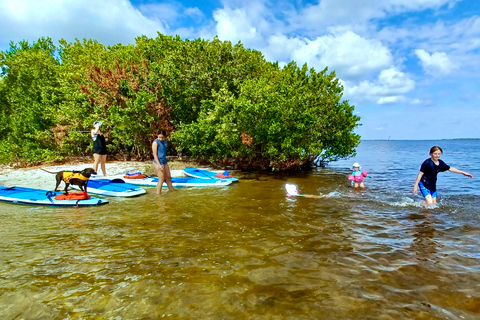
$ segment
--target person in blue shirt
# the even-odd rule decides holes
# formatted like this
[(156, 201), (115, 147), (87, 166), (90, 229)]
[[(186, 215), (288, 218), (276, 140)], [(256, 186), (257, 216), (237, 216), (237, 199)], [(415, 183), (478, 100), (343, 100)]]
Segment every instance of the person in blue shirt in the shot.
[(156, 187), (156, 193), (161, 194), (162, 190), (162, 186), (164, 181), (166, 182), (169, 190), (173, 191), (171, 175), (170, 169), (167, 162), (167, 141), (165, 140), (166, 132), (161, 130), (157, 137), (152, 144), (152, 151), (154, 159), (153, 163), (153, 167), (157, 174), (158, 178), (158, 183)]
[(441, 154), (442, 156), (443, 151), (439, 146), (435, 146), (430, 149), (430, 158), (424, 161), (421, 166), (420, 171), (414, 184), (412, 193), (416, 194), (419, 187), (422, 194), (425, 198), (425, 202), (421, 205), (435, 205), (437, 196), (436, 188), (437, 174), (440, 172), (448, 171), (456, 173), (462, 174), (473, 179), (473, 175), (467, 172), (462, 171), (448, 165), (440, 159)]

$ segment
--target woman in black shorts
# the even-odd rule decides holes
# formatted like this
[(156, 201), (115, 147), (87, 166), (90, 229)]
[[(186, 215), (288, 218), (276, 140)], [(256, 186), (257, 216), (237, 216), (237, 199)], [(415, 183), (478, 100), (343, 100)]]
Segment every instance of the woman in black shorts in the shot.
[(93, 150), (94, 162), (94, 168), (97, 173), (98, 171), (98, 165), (100, 164), (104, 176), (106, 176), (106, 158), (107, 154), (106, 141), (107, 140), (103, 134), (100, 129), (102, 122), (96, 120), (93, 124), (93, 128), (91, 131), (91, 137), (94, 142)]

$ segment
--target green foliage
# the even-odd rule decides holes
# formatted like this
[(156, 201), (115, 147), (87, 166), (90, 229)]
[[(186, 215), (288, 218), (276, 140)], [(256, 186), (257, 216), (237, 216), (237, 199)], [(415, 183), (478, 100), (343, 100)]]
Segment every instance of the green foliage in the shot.
[(10, 152), (1, 157), (10, 159), (21, 158), (29, 161), (50, 159), (54, 154), (51, 150), (55, 149), (53, 134), (50, 130), (56, 123), (55, 115), (59, 102), (62, 98), (58, 89), (58, 82), (57, 71), (59, 64), (54, 56), (56, 48), (49, 38), (42, 38), (31, 45), (24, 40), (17, 45), (11, 44), (10, 50), (2, 54), (0, 62), (2, 70), (2, 85), (1, 116), (2, 126), (5, 134), (2, 139), (2, 145), (9, 147)]
[(161, 83), (162, 95), (166, 100), (167, 104), (173, 108), (171, 121), (174, 125), (195, 122), (201, 110), (202, 101), (211, 98), (214, 90), (226, 87), (238, 95), (238, 84), (247, 79), (253, 79), (262, 73), (266, 64), (260, 52), (246, 49), (240, 43), (234, 46), (228, 41), (222, 42), (216, 38), (212, 41), (199, 39), (191, 41), (187, 40), (183, 41), (178, 37), (165, 36), (160, 34), (156, 39), (149, 39), (142, 37), (137, 39), (137, 48), (148, 61), (152, 72), (152, 79)]
[(352, 132), (358, 125), (359, 118), (353, 114), (354, 107), (341, 100), (343, 89), (333, 73), (327, 73), (327, 68), (319, 72), (304, 66), (300, 68), (293, 62), (280, 69), (277, 63), (268, 63), (260, 52), (244, 48), (240, 43), (234, 45), (216, 38), (210, 41), (201, 39), (189, 40), (158, 34), (157, 38), (137, 37), (135, 45), (118, 45), (106, 47), (94, 40), (77, 40), (72, 43), (61, 40), (58, 49), (47, 39), (42, 38), (31, 45), (25, 42), (12, 44), (9, 51), (0, 53), (0, 65), (2, 72), (0, 79), (0, 161), (5, 162), (17, 158), (29, 161), (50, 159), (83, 154), (91, 147), (90, 131), (93, 121), (101, 120), (109, 137), (107, 145), (109, 153), (144, 159), (150, 157), (152, 140), (160, 129), (171, 133), (171, 152), (178, 152), (202, 160), (251, 168), (264, 168), (285, 169), (311, 165), (313, 159), (320, 154), (326, 162), (353, 154), (360, 138)]
[(307, 72), (306, 66), (300, 69), (292, 62), (282, 70), (272, 67), (259, 78), (245, 81), (239, 84), (240, 92), (237, 96), (227, 88), (223, 88), (214, 94), (211, 100), (205, 100), (197, 121), (184, 126), (174, 133), (173, 139), (178, 143), (178, 149), (198, 158), (204, 158), (208, 154), (208, 160), (214, 162), (229, 159), (235, 159), (235, 163), (241, 167), (249, 166), (268, 167), (279, 169), (309, 165), (317, 155), (345, 157), (354, 152), (354, 148), (359, 142), (359, 137), (352, 133), (359, 118), (352, 115), (353, 108), (346, 102), (340, 102), (342, 89), (335, 78), (334, 73), (326, 75), (326, 69), (318, 74), (312, 69)]

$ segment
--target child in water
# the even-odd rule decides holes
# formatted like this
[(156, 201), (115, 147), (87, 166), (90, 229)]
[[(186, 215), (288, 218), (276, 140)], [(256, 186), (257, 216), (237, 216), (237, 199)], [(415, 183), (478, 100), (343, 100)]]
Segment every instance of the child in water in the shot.
[(456, 173), (462, 174), (473, 179), (473, 175), (467, 172), (462, 171), (448, 165), (440, 159), (441, 154), (442, 156), (443, 151), (439, 146), (435, 146), (430, 149), (430, 158), (424, 161), (421, 166), (420, 171), (414, 184), (412, 193), (416, 194), (419, 187), (422, 194), (425, 198), (425, 202), (422, 203), (422, 205), (435, 205), (437, 196), (436, 188), (437, 174), (440, 172), (448, 171)]
[(364, 181), (363, 183), (364, 178), (369, 177), (368, 174), (367, 170), (361, 170), (361, 168), (360, 164), (356, 163), (355, 162), (352, 166), (353, 171), (351, 175), (348, 176), (348, 178), (354, 188), (365, 188)]

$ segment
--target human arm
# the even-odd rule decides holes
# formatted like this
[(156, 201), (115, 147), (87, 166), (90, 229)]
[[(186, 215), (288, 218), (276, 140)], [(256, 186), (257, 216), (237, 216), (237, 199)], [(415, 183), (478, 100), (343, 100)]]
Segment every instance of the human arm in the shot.
[(464, 174), (463, 175), (468, 177), (473, 178), (473, 175), (467, 172), (465, 172), (453, 167), (451, 167), (450, 166), (449, 171), (452, 172), (460, 174)]
[(99, 125), (95, 125), (93, 129), (91, 131), (91, 136), (92, 138), (97, 134), (100, 132), (100, 127)]
[(424, 172), (420, 171), (419, 172), (417, 176), (416, 180), (413, 187), (412, 193), (415, 194), (417, 193), (418, 189), (418, 184), (422, 178), (424, 174)]

